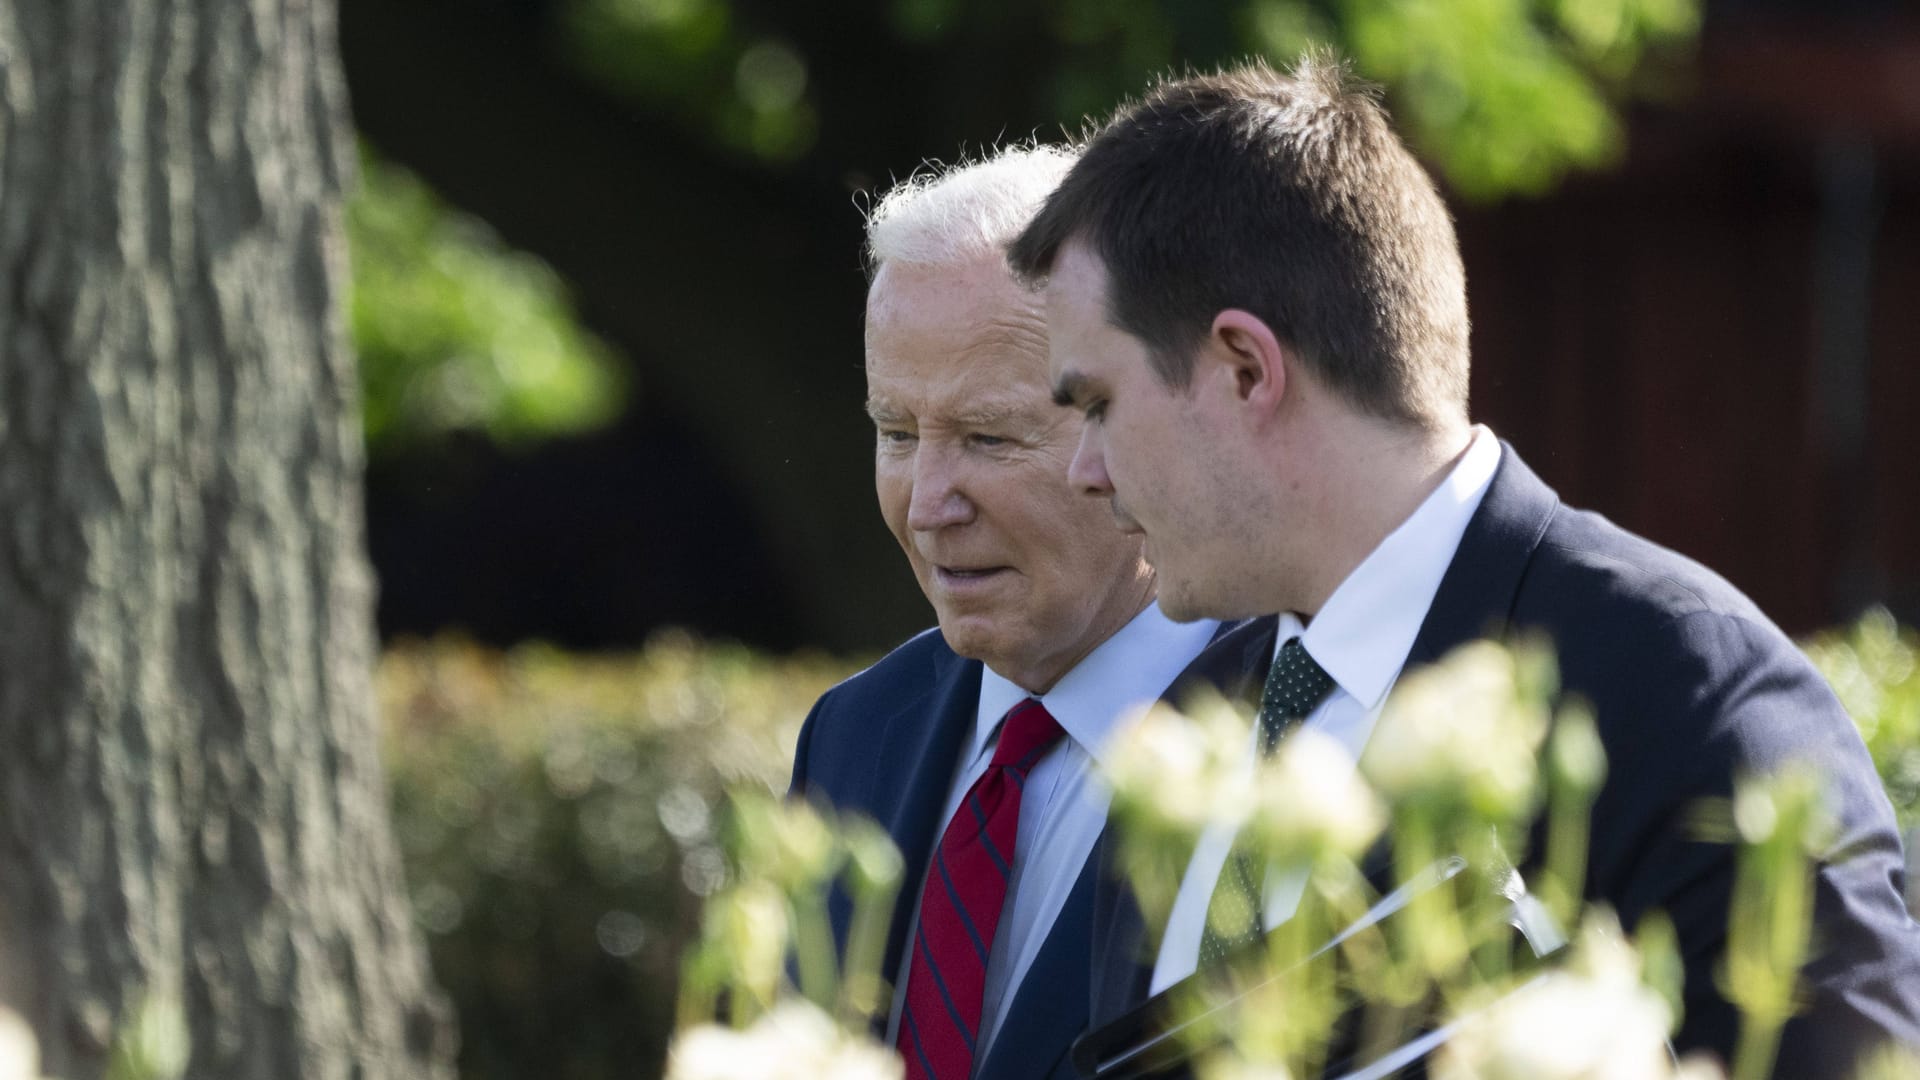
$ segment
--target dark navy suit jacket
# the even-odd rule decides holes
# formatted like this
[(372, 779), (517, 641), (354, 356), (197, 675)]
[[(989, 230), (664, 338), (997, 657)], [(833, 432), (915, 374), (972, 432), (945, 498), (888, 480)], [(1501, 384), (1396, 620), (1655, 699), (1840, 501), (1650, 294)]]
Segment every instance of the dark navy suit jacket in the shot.
[[(1408, 670), (1437, 660), (1456, 646), (1482, 636), (1544, 629), (1558, 648), (1563, 688), (1592, 702), (1608, 760), (1607, 779), (1594, 805), (1587, 893), (1611, 905), (1629, 930), (1649, 911), (1663, 910), (1676, 924), (1685, 964), (1684, 1017), (1674, 1042), (1681, 1051), (1705, 1047), (1730, 1058), (1739, 1019), (1716, 985), (1734, 879), (1732, 848), (1696, 839), (1688, 814), (1701, 799), (1730, 796), (1734, 777), (1804, 759), (1828, 775), (1840, 828), (1834, 853), (1817, 871), (1817, 955), (1804, 971), (1808, 1007), (1785, 1030), (1776, 1077), (1845, 1078), (1857, 1051), (1890, 1037), (1920, 1046), (1920, 927), (1904, 908), (1900, 841), (1889, 801), (1853, 723), (1805, 656), (1742, 594), (1706, 568), (1585, 512), (1569, 508), (1503, 443), (1501, 464), (1457, 550), (1409, 655)], [(1143, 999), (1151, 969), (1141, 946), (1143, 926), (1126, 890), (1103, 876), (1096, 891), (1093, 1022), (1098, 1026)], [(1250, 648), (1271, 649), (1274, 623), (1264, 619), (1240, 629)]]
[[(976, 719), (982, 663), (956, 656), (936, 630), (928, 630), (821, 697), (803, 725), (796, 752), (791, 793), (874, 818), (888, 832), (904, 859), (903, 887), (892, 917), (882, 974), (890, 980), (896, 976), (917, 891), (943, 822), (940, 817), (961, 752)], [(1066, 1052), (1088, 1024), (1092, 994), (1091, 918), (1099, 859), (1089, 858), (984, 1057), (976, 1062), (975, 1075), (990, 1080), (1075, 1077)], [(1198, 679), (1242, 697), (1265, 656), (1245, 651), (1227, 626), (1174, 683), (1167, 696), (1174, 699)], [(837, 944), (844, 951), (851, 911), (845, 896), (835, 895), (828, 904)]]

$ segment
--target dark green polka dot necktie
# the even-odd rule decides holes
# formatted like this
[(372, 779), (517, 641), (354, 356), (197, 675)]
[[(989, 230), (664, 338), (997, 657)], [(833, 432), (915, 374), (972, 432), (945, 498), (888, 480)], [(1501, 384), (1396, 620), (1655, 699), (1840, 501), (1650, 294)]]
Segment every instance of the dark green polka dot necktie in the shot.
[[(1204, 970), (1263, 933), (1260, 905), (1264, 865), (1237, 849), (1228, 856), (1211, 898), (1200, 944), (1198, 967)], [(1264, 687), (1258, 717), (1259, 751), (1263, 758), (1272, 755), (1283, 737), (1325, 699), (1336, 683), (1307, 652), (1297, 636), (1287, 640), (1276, 655)]]

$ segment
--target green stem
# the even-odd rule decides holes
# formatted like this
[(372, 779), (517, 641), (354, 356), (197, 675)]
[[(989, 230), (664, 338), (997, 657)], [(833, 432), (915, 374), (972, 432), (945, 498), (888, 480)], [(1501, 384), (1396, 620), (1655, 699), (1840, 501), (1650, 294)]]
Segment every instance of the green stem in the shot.
[(1750, 1012), (1745, 1016), (1735, 1056), (1732, 1080), (1766, 1080), (1771, 1074), (1783, 1020), (1777, 1016), (1764, 1016)]
[(1552, 795), (1547, 846), (1547, 878), (1542, 884), (1543, 900), (1562, 928), (1575, 927), (1583, 891), (1589, 839), (1592, 792), (1565, 790), (1569, 785), (1557, 785)]
[(879, 1014), (886, 984), (880, 969), (883, 963), (889, 919), (897, 889), (893, 886), (857, 890), (849, 930), (842, 981), (839, 1014), (843, 1024), (856, 1030)]
[(806, 890), (791, 899), (795, 928), (794, 945), (802, 995), (823, 1010), (832, 1010), (836, 991), (836, 968), (831, 925), (824, 906), (815, 890)]

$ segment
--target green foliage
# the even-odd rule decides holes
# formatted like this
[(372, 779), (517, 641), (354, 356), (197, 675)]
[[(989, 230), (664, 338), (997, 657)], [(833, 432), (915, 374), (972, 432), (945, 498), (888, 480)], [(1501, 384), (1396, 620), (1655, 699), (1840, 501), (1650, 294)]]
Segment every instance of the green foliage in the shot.
[[(1660, 50), (1681, 47), (1698, 32), (1698, 0), (1436, 0), (1417, 4), (1393, 0), (1254, 0), (1218, 8), (1221, 27), (1200, 27), (1175, 3), (1140, 0), (1113, 5), (1067, 0), (1060, 26), (1068, 41), (1117, 44), (1117, 51), (1101, 52), (1109, 70), (1078, 62), (1061, 73), (1057, 91), (1063, 116), (1101, 112), (1116, 94), (1134, 93), (1146, 73), (1252, 53), (1284, 66), (1311, 46), (1333, 46), (1352, 59), (1359, 73), (1386, 86), (1402, 132), (1461, 196), (1478, 200), (1543, 192), (1570, 171), (1604, 166), (1617, 157), (1623, 140), (1614, 107), (1635, 89), (1635, 73)], [(1195, 55), (1190, 43), (1218, 39), (1224, 29), (1225, 46), (1219, 55)]]
[(717, 838), (720, 792), (731, 785), (766, 790), (784, 787), (798, 724), (816, 697), (846, 672), (842, 665), (815, 658), (767, 660), (739, 647), (697, 644), (684, 637), (664, 635), (639, 655), (587, 659), (532, 645), (501, 654), (451, 641), (401, 645), (388, 652), (379, 674), (397, 827), (418, 919), (428, 933), (436, 975), (455, 1001), (462, 1031), (462, 1073), (469, 1080), (536, 1076), (579, 1079), (655, 1075), (669, 1029), (682, 948), (694, 935), (696, 905), (728, 879)]
[[(576, 657), (545, 647), (525, 647), (503, 654), (451, 641), (403, 644), (388, 652), (379, 675), (397, 824), (418, 919), (429, 934), (437, 976), (455, 1001), (463, 1033), (463, 1075), (470, 1080), (532, 1076), (587, 1079), (657, 1075), (673, 1019), (683, 951), (694, 943), (701, 898), (737, 899), (743, 912), (757, 899), (722, 849), (764, 868), (757, 876), (776, 883), (818, 871), (818, 835), (769, 825), (764, 801), (726, 811), (721, 793), (731, 787), (766, 792), (784, 786), (796, 727), (815, 698), (851, 667), (823, 658), (778, 659), (667, 635), (632, 657)], [(1906, 822), (1920, 806), (1920, 639), (1879, 611), (1807, 645), (1861, 725)], [(1548, 798), (1547, 813), (1570, 824), (1548, 834), (1541, 896), (1569, 927), (1584, 848), (1566, 839), (1584, 830), (1586, 797), (1604, 770), (1578, 717), (1563, 717), (1543, 758), (1553, 793), (1572, 790), (1579, 798)], [(887, 874), (861, 870), (874, 857), (842, 823), (833, 828), (835, 873), (866, 872), (878, 889)], [(878, 1001), (870, 979), (815, 993), (838, 1016), (870, 1013)], [(1378, 964), (1425, 955), (1411, 943), (1362, 936), (1354, 948), (1375, 948)], [(1181, 755), (1152, 755), (1158, 793), (1174, 795)], [(795, 908), (784, 886), (772, 906), (795, 928), (818, 921), (818, 912)], [(1659, 984), (1664, 951), (1639, 927), (1648, 983)], [(1220, 799), (1228, 785), (1212, 782), (1188, 818)], [(713, 981), (729, 974), (695, 958), (694, 975)], [(863, 955), (848, 970), (866, 973), (877, 961)], [(790, 866), (776, 854), (813, 852)]]
[[(1157, 74), (1259, 55), (1284, 66), (1310, 45), (1331, 45), (1353, 58), (1360, 73), (1387, 86), (1403, 130), (1457, 192), (1472, 200), (1543, 191), (1570, 171), (1604, 165), (1618, 156), (1622, 140), (1616, 106), (1650, 84), (1645, 72), (1660, 53), (1680, 53), (1699, 31), (1700, 0), (1244, 0), (1198, 5), (1182, 0), (1051, 0), (1020, 21), (999, 4), (969, 5), (949, 0), (890, 0), (879, 23), (861, 32), (906, 47), (927, 48), (1001, 34), (1046, 34), (1056, 60), (1043, 70), (1018, 74), (1037, 113), (1070, 126), (1105, 112)], [(773, 162), (792, 160), (812, 147), (820, 124), (859, 125), (864, 100), (814, 94), (806, 74), (816, 59), (802, 55), (775, 23), (801, 19), (875, 20), (872, 6), (843, 4), (782, 10), (726, 0), (570, 0), (564, 10), (569, 55), (591, 76), (637, 102), (672, 116), (726, 148)], [(769, 24), (753, 33), (743, 27), (752, 17)]]
[[(1564, 1080), (1605, 1075), (1665, 1080), (1721, 1080), (1726, 1074), (1709, 1060), (1673, 1064), (1668, 1048), (1682, 971), (1673, 923), (1654, 916), (1630, 940), (1608, 908), (1583, 904), (1577, 881), (1555, 881), (1559, 827), (1550, 828), (1544, 865), (1516, 892), (1510, 863), (1540, 802), (1583, 832), (1606, 762), (1585, 707), (1557, 705), (1557, 667), (1545, 643), (1474, 643), (1398, 681), (1358, 762), (1338, 739), (1310, 729), (1296, 731), (1247, 769), (1250, 717), (1218, 698), (1194, 700), (1184, 714), (1161, 704), (1120, 726), (1100, 765), (1114, 793), (1112, 820), (1129, 877), (1171, 866), (1177, 879), (1201, 835), (1229, 831), (1235, 851), (1298, 881), (1294, 910), (1260, 937), (1257, 961), (1242, 951), (1187, 983), (1172, 1005), (1201, 1080), (1326, 1075), (1335, 1049), (1357, 1035), (1360, 1061), (1374, 1061), (1424, 1032), (1453, 1029), (1426, 1066), (1436, 1080)], [(668, 1080), (728, 1080), (767, 1073), (739, 1063), (807, 1062), (781, 1074), (899, 1077), (902, 1063), (870, 1040), (867, 1009), (834, 1009), (836, 957), (817, 893), (849, 860), (832, 840), (838, 829), (809, 806), (777, 803), (756, 794), (738, 801), (739, 825), (725, 840), (739, 870), (731, 886), (708, 902), (703, 945), (694, 955)], [(1783, 1023), (1792, 1015), (1812, 940), (1814, 858), (1833, 841), (1818, 774), (1792, 766), (1772, 776), (1736, 778), (1733, 809), (1737, 869), (1721, 986), (1743, 1015), (1733, 1080), (1770, 1076)], [(1383, 898), (1360, 866), (1384, 826), (1396, 867), (1393, 890)], [(1209, 918), (1221, 929), (1223, 911), (1218, 896)]]
[(1873, 608), (1849, 627), (1827, 630), (1803, 644), (1816, 666), (1821, 670), (1860, 729), (1896, 809), (1903, 830), (1911, 831), (1920, 821), (1920, 633), (1900, 626), (1885, 608)]
[[(688, 954), (679, 1008), (682, 1027), (724, 1018), (735, 1027), (745, 1027), (775, 1008), (786, 987), (787, 959), (793, 959), (800, 990), (812, 1004), (856, 1031), (883, 1017), (891, 997), (881, 968), (891, 916), (905, 870), (899, 853), (882, 827), (859, 815), (836, 816), (804, 801), (788, 802), (756, 789), (735, 789), (722, 845), (730, 857), (728, 886), (707, 900), (702, 939)], [(838, 883), (852, 902), (848, 945), (843, 956), (837, 950), (825, 902), (828, 889)]]
[(775, 34), (753, 35), (742, 28), (727, 0), (573, 0), (564, 8), (563, 25), (568, 52), (587, 73), (623, 97), (660, 110), (713, 138), (724, 149), (743, 156), (777, 162), (792, 160), (813, 147), (818, 122), (815, 107), (808, 97), (808, 69), (804, 57)]
[(480, 222), (446, 207), (420, 180), (404, 170), (363, 153), (362, 186), (349, 205), (347, 220), (353, 279), (350, 325), (360, 360), (367, 440), (375, 455), (433, 439), (457, 430), (481, 431), (503, 446), (597, 427), (619, 414), (625, 393), (623, 367), (604, 345), (578, 326), (560, 279), (541, 260), (509, 249)]
[(1619, 125), (1610, 105), (1649, 50), (1690, 39), (1697, 31), (1699, 12), (1694, 0), (1460, 0), (1446, 4), (1409, 4), (1386, 0), (1339, 0), (1341, 38), (1363, 72), (1391, 86), (1401, 121), (1416, 145), (1442, 168), (1455, 190), (1471, 198), (1488, 198), (1508, 192), (1539, 193), (1569, 170), (1604, 165), (1617, 154), (1621, 141)]

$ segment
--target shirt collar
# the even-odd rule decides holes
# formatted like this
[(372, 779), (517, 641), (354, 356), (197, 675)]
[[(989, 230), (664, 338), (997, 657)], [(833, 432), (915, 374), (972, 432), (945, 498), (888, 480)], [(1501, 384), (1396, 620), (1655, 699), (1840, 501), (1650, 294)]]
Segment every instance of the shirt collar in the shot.
[[(1073, 741), (1099, 762), (1121, 717), (1134, 707), (1155, 701), (1213, 638), (1220, 624), (1209, 619), (1185, 624), (1174, 622), (1160, 611), (1157, 602), (1149, 605), (1060, 679), (1040, 700)], [(968, 761), (978, 760), (988, 749), (1006, 712), (1031, 694), (988, 668), (983, 670), (977, 717)]]
[[(1302, 645), (1343, 690), (1369, 710), (1376, 707), (1397, 678), (1466, 529), (1491, 482), (1502, 454), (1498, 440), (1485, 425), (1474, 425), (1469, 446), (1439, 486), (1343, 580), (1302, 634)], [(1278, 642), (1289, 637), (1284, 617)]]

